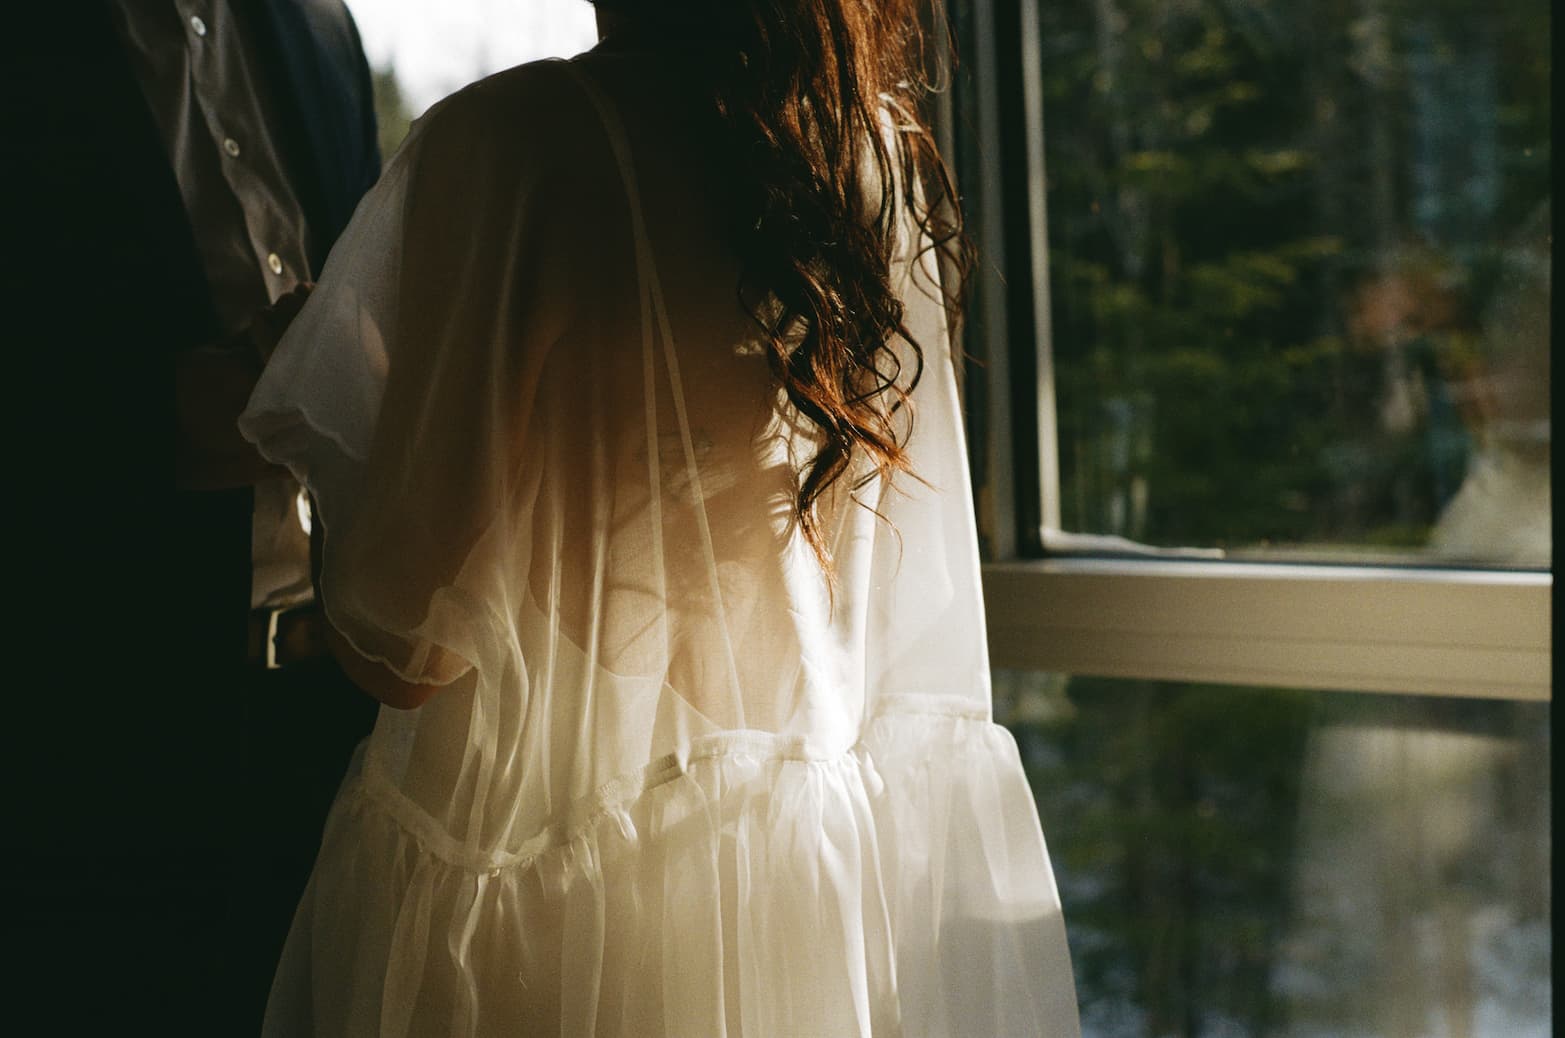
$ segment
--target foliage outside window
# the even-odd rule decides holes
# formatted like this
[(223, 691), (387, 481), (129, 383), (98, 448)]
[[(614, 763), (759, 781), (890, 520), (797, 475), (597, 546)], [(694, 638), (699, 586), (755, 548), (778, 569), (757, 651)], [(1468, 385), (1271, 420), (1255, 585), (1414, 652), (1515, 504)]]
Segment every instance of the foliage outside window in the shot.
[(1061, 518), (1065, 529), (1164, 545), (1221, 546), (1242, 557), (1549, 565), (1550, 7), (1542, 0), (1045, 0), (1038, 5), (1047, 177), (1051, 333), (1058, 414)]

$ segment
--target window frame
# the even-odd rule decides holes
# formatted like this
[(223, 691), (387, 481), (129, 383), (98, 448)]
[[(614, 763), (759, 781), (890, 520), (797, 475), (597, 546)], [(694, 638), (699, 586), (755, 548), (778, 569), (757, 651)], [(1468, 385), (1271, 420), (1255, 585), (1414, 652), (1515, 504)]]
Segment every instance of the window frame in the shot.
[(961, 120), (972, 139), (956, 156), (977, 204), (973, 232), (982, 249), (965, 336), (967, 349), (980, 362), (968, 375), (989, 387), (975, 466), (992, 474), (977, 506), (988, 557), (983, 574), (992, 666), (1082, 675), (1272, 687), (1551, 701), (1551, 570), (1235, 562), (1099, 556), (1060, 547), (1059, 472), (1051, 335), (1039, 8), (1026, 0), (967, 0), (953, 9), (961, 50), (956, 102), (937, 111), (938, 118)]

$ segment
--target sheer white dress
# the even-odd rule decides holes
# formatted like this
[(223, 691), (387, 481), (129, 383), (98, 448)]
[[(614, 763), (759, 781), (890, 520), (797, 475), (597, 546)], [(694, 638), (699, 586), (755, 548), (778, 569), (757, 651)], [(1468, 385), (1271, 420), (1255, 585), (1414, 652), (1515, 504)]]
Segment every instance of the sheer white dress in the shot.
[(837, 486), (824, 507), (838, 570), (834, 595), (791, 517), (794, 473), (814, 440), (780, 397), (734, 293), (737, 267), (712, 223), (711, 185), (682, 155), (678, 107), (636, 57), (598, 54), (519, 67), (461, 91), (419, 122), (357, 214), (258, 386), (240, 427), (312, 490), (326, 531), (321, 592), (332, 623), (361, 651), (411, 681), (446, 686), (418, 711), (383, 709), (339, 793), (275, 980), (264, 1032), (274, 1036), (920, 1036), (1077, 1035), (1078, 1024), (1059, 902), (1032, 798), (1010, 734), (993, 724), (975, 534), (952, 361), (932, 256), (905, 234), (895, 264), (911, 331), (925, 352), (907, 449), (919, 480)]

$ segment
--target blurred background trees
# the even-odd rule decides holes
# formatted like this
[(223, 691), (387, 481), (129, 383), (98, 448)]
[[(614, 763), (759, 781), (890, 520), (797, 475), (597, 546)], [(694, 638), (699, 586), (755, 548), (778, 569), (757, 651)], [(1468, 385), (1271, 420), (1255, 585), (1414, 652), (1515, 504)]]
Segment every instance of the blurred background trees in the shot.
[(372, 82), (374, 102), (378, 123), (379, 143), (383, 161), (389, 160), (408, 132), (414, 115), (407, 101), (393, 65), (389, 63), (372, 70)]
[[(1122, 535), (1153, 543), (1326, 549), (1332, 554), (1425, 546), (1496, 415), (1489, 378), (1515, 329), (1484, 328), (1484, 317), (1518, 274), (1506, 264), (1519, 250), (1546, 248), (1549, 183), (1549, 7), (1540, 0), (1301, 0), (1042, 0), (1041, 7), (1054, 354), (1060, 415), (1063, 522), (1068, 529)], [(1529, 362), (1535, 378), (1548, 379), (1545, 345)], [(1546, 565), (1547, 546), (1535, 546), (1531, 557), (1501, 559)]]

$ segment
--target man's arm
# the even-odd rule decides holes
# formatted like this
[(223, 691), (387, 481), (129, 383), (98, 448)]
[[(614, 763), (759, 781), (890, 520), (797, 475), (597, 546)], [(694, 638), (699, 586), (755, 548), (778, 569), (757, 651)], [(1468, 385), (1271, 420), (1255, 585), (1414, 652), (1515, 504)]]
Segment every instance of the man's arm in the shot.
[(252, 485), (265, 476), (277, 472), (238, 431), (237, 419), (247, 405), (265, 362), (307, 297), (311, 285), (301, 285), (258, 314), (248, 327), (227, 339), (179, 354), (175, 359), (176, 435), (176, 488), (183, 490), (220, 490)]

